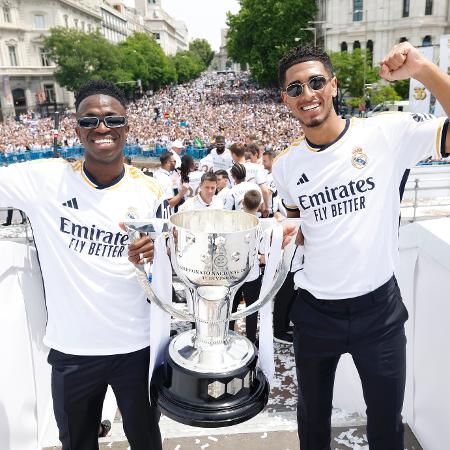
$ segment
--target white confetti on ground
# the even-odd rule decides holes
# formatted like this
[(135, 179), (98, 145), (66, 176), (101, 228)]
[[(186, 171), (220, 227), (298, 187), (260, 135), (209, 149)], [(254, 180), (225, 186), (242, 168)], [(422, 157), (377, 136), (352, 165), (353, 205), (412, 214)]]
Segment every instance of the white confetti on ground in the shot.
[(195, 439), (195, 444), (200, 444), (201, 440), (200, 442), (200, 439)]
[(369, 446), (365, 445), (367, 441), (364, 434), (364, 438), (352, 435), (358, 430), (355, 428), (351, 428), (348, 430), (340, 433), (340, 435), (334, 439), (337, 443), (342, 445), (353, 450), (369, 450)]
[(208, 436), (208, 440), (209, 439), (212, 441), (217, 442), (218, 440), (216, 437), (212, 436)]
[(200, 447), (202, 450), (208, 447), (209, 447), (209, 445), (211, 444), (207, 443), (205, 444), (204, 444), (201, 446)]
[(263, 439), (267, 438), (267, 432), (266, 432), (260, 436), (262, 440)]
[(179, 450), (181, 447), (181, 445), (179, 444), (173, 449), (175, 450)]

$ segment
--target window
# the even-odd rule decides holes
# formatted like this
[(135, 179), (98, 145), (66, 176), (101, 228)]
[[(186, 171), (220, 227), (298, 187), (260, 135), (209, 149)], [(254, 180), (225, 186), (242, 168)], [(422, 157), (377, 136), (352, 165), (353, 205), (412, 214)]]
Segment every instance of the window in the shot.
[(56, 97), (55, 93), (54, 86), (53, 84), (44, 84), (44, 86), (45, 98), (47, 102), (56, 102)]
[(78, 19), (75, 18), (74, 21), (74, 25), (75, 29), (78, 29)]
[(361, 47), (360, 41), (357, 40), (353, 42), (353, 50), (358, 49), (362, 48)]
[(43, 15), (36, 15), (35, 14), (34, 19), (35, 28), (41, 29), (45, 28), (45, 24), (44, 17)]
[(17, 66), (18, 64), (16, 52), (16, 47), (12, 45), (11, 45), (9, 47), (8, 45), (8, 50), (10, 62), (11, 67), (12, 66)]
[(399, 40), (399, 43), (406, 42), (409, 40), (405, 37), (401, 37)]
[(91, 33), (92, 31), (92, 24), (89, 23), (87, 26), (88, 30), (88, 33)]
[(84, 33), (85, 29), (85, 22), (83, 21), (81, 21), (81, 29)]
[(64, 19), (65, 27), (68, 28), (69, 26), (68, 19), (68, 15), (64, 15), (63, 17)]
[(403, 0), (402, 17), (409, 17), (410, 9), (410, 0)]
[(47, 67), (51, 65), (50, 60), (47, 53), (45, 52), (44, 48), (41, 47), (39, 50), (40, 52), (40, 57), (41, 65), (45, 67)]
[(422, 46), (432, 46), (432, 39), (430, 35), (426, 35), (423, 39), (422, 44)]
[(341, 44), (341, 52), (347, 52), (348, 50), (348, 46), (346, 42), (344, 40)]
[(368, 64), (371, 66), (373, 65), (373, 49), (374, 45), (372, 40), (368, 40), (366, 44), (366, 56)]
[(160, 33), (153, 33), (154, 38), (158, 40), (159, 38), (160, 40)]
[(6, 5), (3, 9), (4, 22), (7, 23), (11, 23), (11, 12), (9, 7), (7, 6)]
[(353, 21), (362, 21), (363, 19), (363, 0), (353, 0)]
[(433, 1), (431, 0), (426, 0), (425, 5), (425, 15), (432, 15), (433, 3)]

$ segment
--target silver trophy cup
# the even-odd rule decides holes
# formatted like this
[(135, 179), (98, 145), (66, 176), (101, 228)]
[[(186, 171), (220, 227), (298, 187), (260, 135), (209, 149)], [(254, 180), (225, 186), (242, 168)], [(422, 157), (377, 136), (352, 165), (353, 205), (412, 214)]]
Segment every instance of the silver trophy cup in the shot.
[(167, 232), (172, 266), (179, 278), (188, 289), (192, 300), (191, 312), (184, 312), (162, 301), (154, 293), (143, 267), (136, 266), (139, 281), (149, 299), (174, 317), (195, 323), (195, 328), (177, 335), (171, 340), (167, 350), (165, 363), (154, 371), (150, 390), (152, 399), (166, 415), (179, 422), (195, 426), (212, 427), (232, 425), (250, 419), (263, 409), (268, 400), (269, 388), (266, 377), (258, 367), (256, 348), (247, 338), (229, 329), (229, 322), (246, 316), (257, 311), (274, 296), (283, 283), (288, 271), (283, 261), (278, 268), (274, 283), (268, 293), (250, 306), (239, 312), (231, 312), (234, 295), (257, 260), (257, 253), (262, 231), (257, 217), (243, 212), (207, 209), (177, 213), (164, 222), (160, 219), (145, 221), (129, 220), (126, 224), (131, 241), (136, 240), (143, 232), (155, 237), (158, 233)]

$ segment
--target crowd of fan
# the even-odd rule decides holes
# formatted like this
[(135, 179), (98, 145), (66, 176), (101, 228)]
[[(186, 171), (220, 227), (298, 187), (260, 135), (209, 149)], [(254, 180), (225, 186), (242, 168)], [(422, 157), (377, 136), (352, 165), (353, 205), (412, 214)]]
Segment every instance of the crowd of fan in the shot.
[[(175, 140), (182, 140), (184, 144), (204, 148), (209, 147), (213, 142), (213, 137), (218, 134), (226, 136), (227, 143), (243, 142), (246, 136), (254, 134), (265, 149), (281, 150), (299, 135), (299, 126), (279, 101), (279, 93), (275, 90), (257, 88), (249, 79), (247, 75), (206, 73), (198, 79), (188, 84), (168, 87), (152, 95), (145, 95), (140, 99), (129, 104), (128, 115), (130, 126), (129, 140), (132, 144), (137, 143), (144, 148), (153, 147), (157, 144), (164, 146)], [(53, 120), (49, 118), (36, 118), (31, 112), (15, 120), (10, 120), (0, 125), (0, 152), (19, 152), (50, 147), (53, 143)], [(70, 147), (80, 145), (75, 133), (75, 118), (71, 112), (62, 116), (58, 138), (61, 145)]]

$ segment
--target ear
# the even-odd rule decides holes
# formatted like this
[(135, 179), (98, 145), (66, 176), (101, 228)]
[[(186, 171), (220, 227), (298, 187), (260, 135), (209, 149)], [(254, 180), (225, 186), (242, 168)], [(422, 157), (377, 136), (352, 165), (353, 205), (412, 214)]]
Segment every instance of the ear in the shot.
[(337, 96), (338, 92), (338, 84), (336, 76), (334, 76), (330, 82), (330, 83), (332, 87), (332, 96), (335, 97)]
[(80, 140), (81, 142), (81, 134), (80, 129), (77, 125), (75, 128), (75, 131), (77, 136)]
[(287, 100), (288, 102), (287, 97), (287, 96), (285, 92), (283, 91), (281, 91), (281, 97), (283, 104), (287, 105), (286, 106), (288, 105)]

